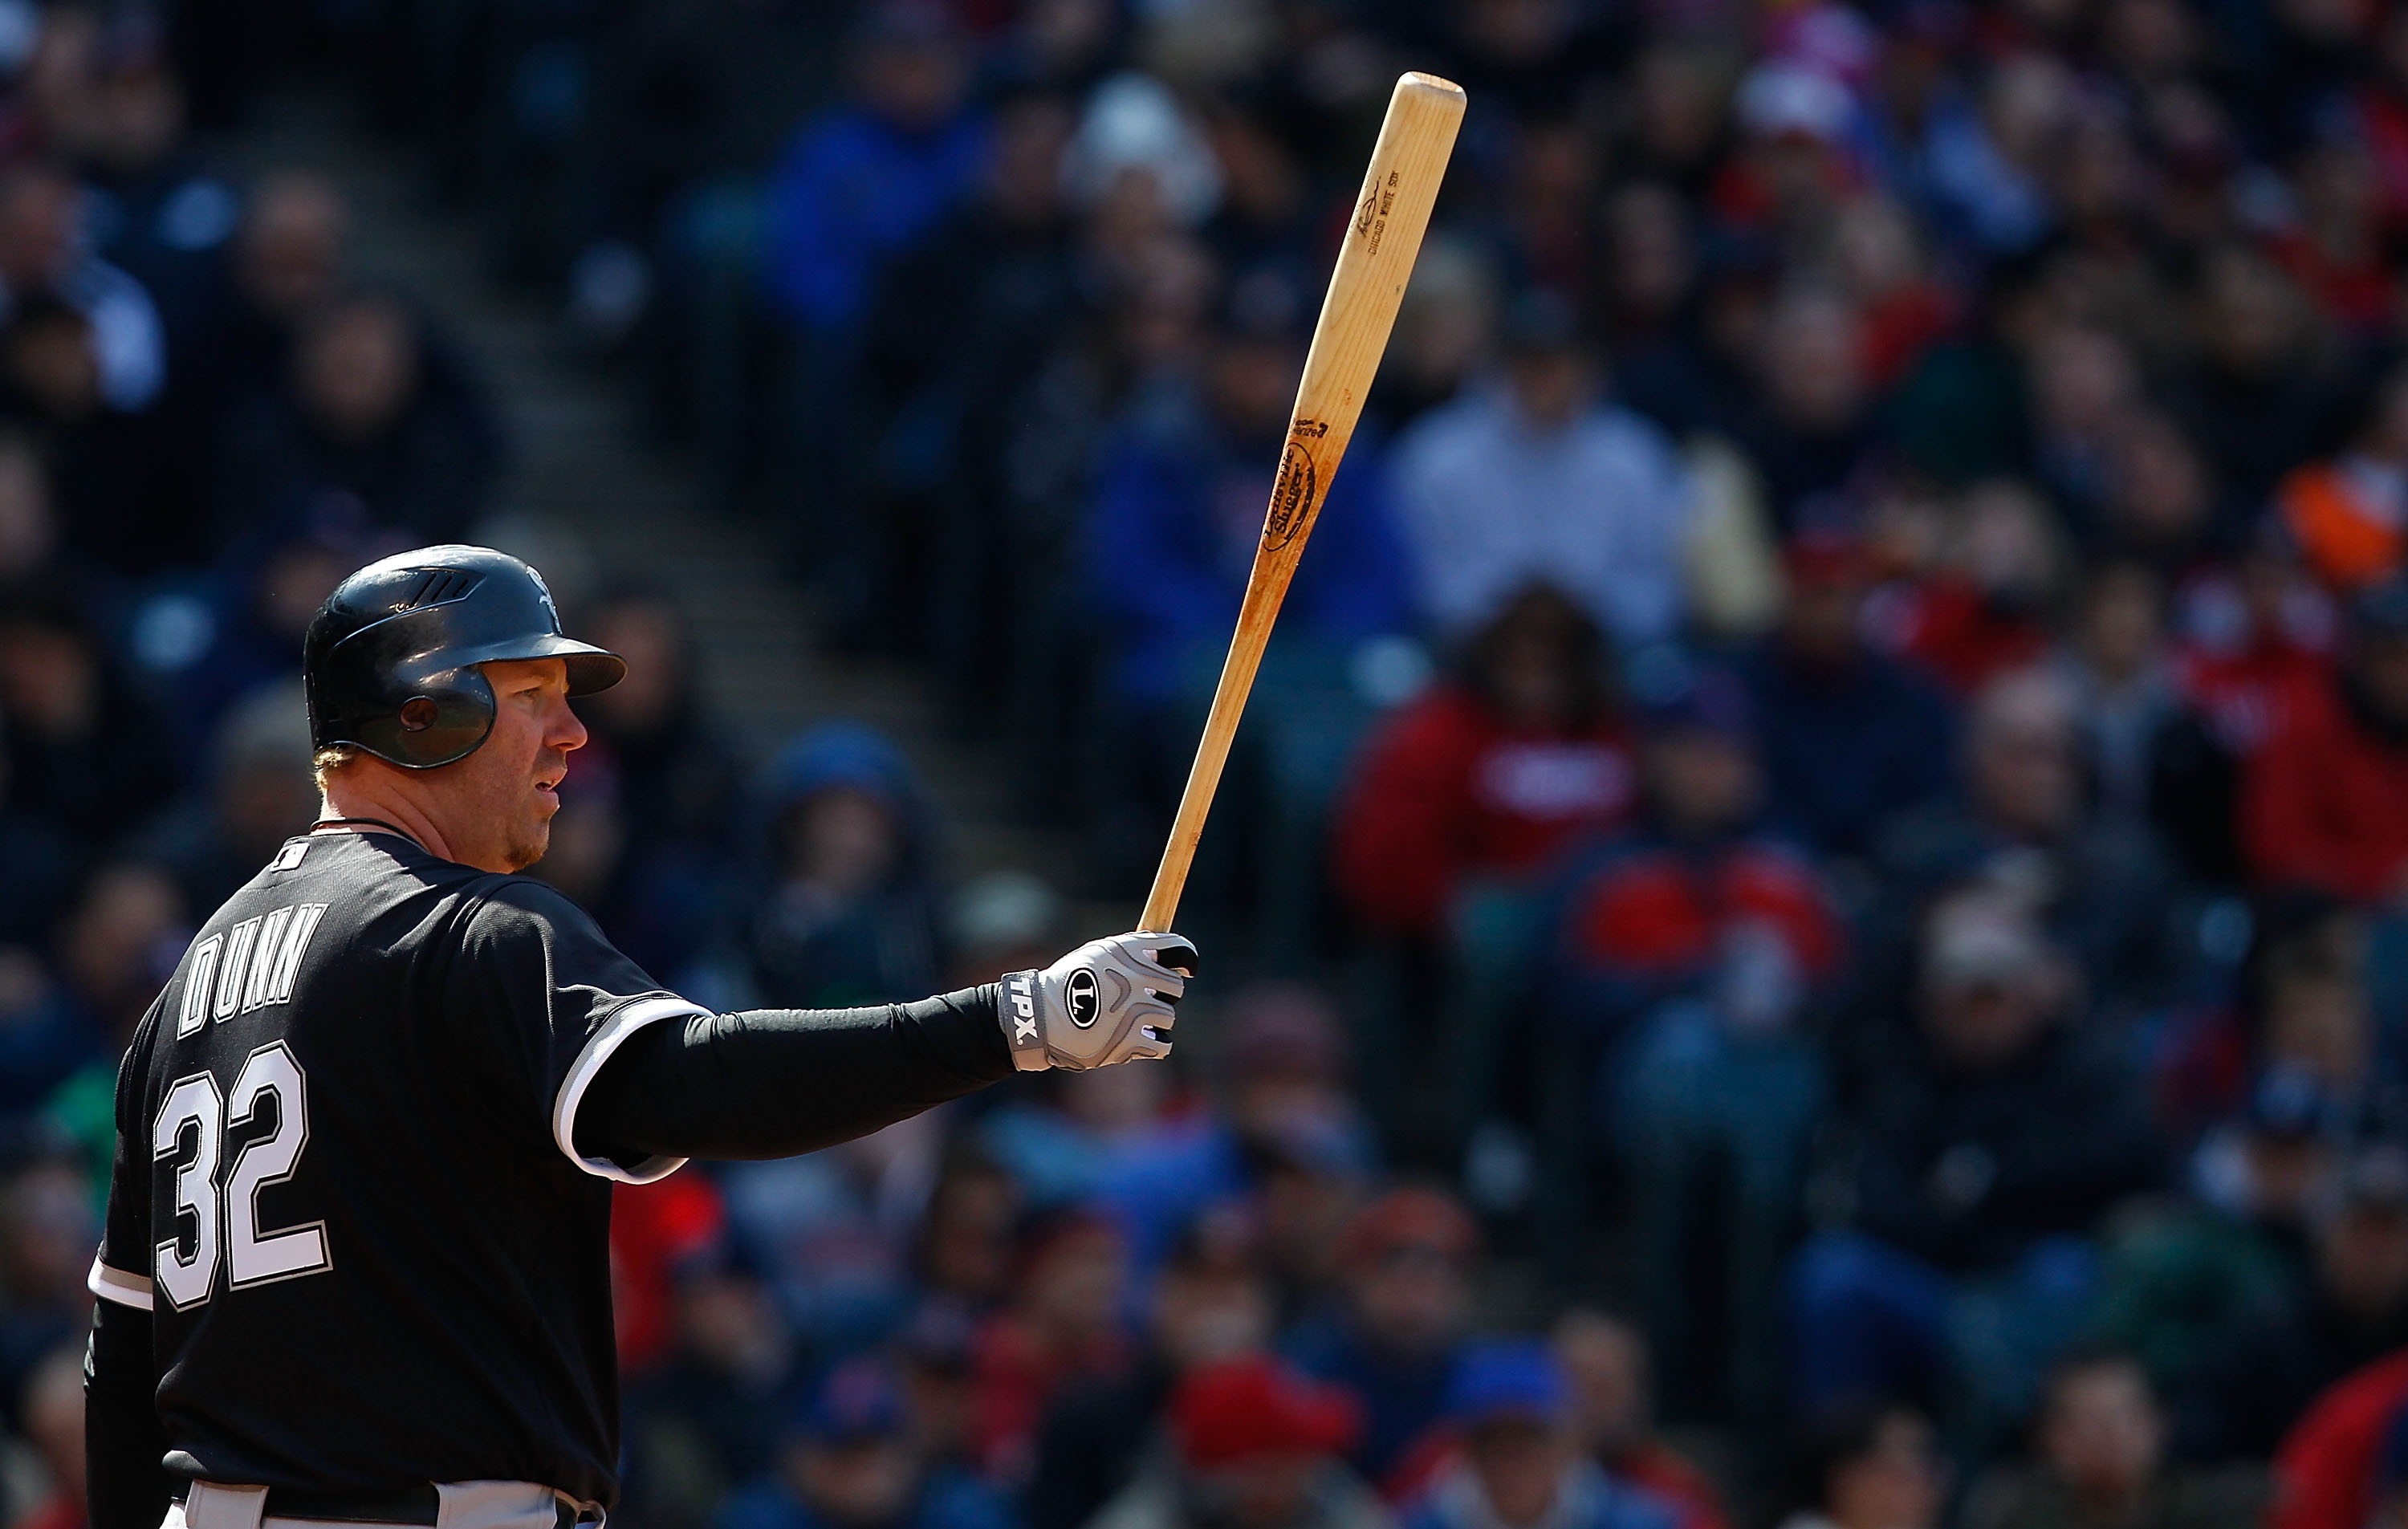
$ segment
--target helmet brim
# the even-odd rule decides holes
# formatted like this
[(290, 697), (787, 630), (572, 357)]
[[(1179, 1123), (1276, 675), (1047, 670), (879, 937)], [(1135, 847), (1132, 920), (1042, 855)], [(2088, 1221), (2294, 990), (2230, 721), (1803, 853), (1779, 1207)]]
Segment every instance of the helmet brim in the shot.
[(576, 698), (609, 689), (625, 678), (626, 663), (621, 656), (601, 648), (556, 635), (541, 634), (451, 655), (452, 666), (465, 667), (494, 662), (528, 661), (557, 657), (566, 661), (569, 695)]

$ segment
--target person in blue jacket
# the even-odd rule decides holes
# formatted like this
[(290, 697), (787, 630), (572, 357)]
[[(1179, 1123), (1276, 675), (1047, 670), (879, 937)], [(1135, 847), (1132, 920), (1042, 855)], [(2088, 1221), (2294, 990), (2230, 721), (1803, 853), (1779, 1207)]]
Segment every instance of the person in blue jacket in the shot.
[(1004, 1500), (983, 1484), (952, 1467), (924, 1465), (910, 1435), (909, 1421), (900, 1381), (887, 1361), (867, 1355), (838, 1364), (813, 1386), (796, 1410), (772, 1471), (730, 1496), (717, 1514), (714, 1529), (1015, 1529), (1016, 1520)]
[[(1249, 580), (1305, 354), (1301, 284), (1260, 269), (1236, 278), (1197, 375), (1170, 375), (1140, 391), (1100, 451), (1088, 519), (1087, 559), (1094, 619), (1104, 639), (1100, 698), (1116, 721), (1115, 737), (1135, 745), (1125, 779), (1107, 785), (1108, 807), (1136, 806), (1131, 852), (1151, 869), (1153, 850), (1178, 790)], [(1280, 808), (1309, 823), (1337, 788), (1354, 746), (1374, 714), (1352, 680), (1365, 643), (1409, 630), (1412, 584), (1376, 439), (1358, 432), (1330, 484), (1251, 698), (1248, 734)]]
[(1448, 1417), (1458, 1453), (1401, 1519), (1401, 1529), (1676, 1529), (1681, 1514), (1670, 1503), (1612, 1475), (1581, 1450), (1573, 1426), (1573, 1397), (1570, 1379), (1542, 1339), (1487, 1340), (1469, 1347), (1457, 1364), (1448, 1393)]

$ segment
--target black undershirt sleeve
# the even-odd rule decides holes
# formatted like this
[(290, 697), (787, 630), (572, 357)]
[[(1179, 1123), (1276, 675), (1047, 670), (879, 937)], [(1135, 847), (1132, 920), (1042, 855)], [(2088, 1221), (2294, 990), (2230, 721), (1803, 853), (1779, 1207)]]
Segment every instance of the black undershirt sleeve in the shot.
[(654, 1022), (627, 1039), (603, 1066), (576, 1110), (575, 1141), (580, 1153), (628, 1164), (655, 1156), (763, 1160), (811, 1151), (864, 1135), (1010, 1076), (1014, 1066), (998, 1016), (997, 988), (991, 984), (908, 1004), (844, 1010), (754, 1010)]
[(105, 1299), (95, 1303), (93, 1325), (86, 1358), (86, 1461), (88, 1520), (91, 1529), (159, 1529), (170, 1499), (170, 1484), (162, 1464), (168, 1445), (156, 1409), (151, 1315)]

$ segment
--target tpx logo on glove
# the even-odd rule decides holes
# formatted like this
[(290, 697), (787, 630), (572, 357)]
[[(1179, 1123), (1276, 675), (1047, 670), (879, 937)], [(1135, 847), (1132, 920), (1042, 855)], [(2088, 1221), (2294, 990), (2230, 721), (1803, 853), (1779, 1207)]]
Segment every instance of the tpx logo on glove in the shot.
[(1022, 973), (1012, 975), (1006, 985), (1013, 1008), (1013, 1039), (1016, 1044), (1034, 1042), (1038, 1036), (1035, 1004), (1030, 990), (1030, 974)]
[(1100, 1017), (1100, 995), (1097, 979), (1091, 968), (1082, 967), (1072, 972), (1065, 983), (1064, 993), (1066, 1007), (1072, 1022), (1081, 1029), (1091, 1028)]

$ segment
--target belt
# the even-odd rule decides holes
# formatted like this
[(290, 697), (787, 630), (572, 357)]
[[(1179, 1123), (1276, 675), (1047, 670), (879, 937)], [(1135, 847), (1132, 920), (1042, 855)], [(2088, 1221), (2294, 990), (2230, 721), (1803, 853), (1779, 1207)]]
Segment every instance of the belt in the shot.
[[(389, 1493), (364, 1493), (318, 1492), (272, 1486), (266, 1492), (262, 1510), (262, 1517), (380, 1524), (434, 1526), (437, 1523), (440, 1505), (437, 1488), (431, 1482)], [(184, 1493), (179, 1491), (177, 1501), (184, 1501)]]
[[(380, 1493), (326, 1493), (289, 1488), (268, 1488), (264, 1500), (261, 1517), (337, 1522), (423, 1526), (431, 1529), (439, 1522), (440, 1493), (433, 1483)], [(581, 1520), (578, 1508), (565, 1499), (557, 1505), (556, 1529), (575, 1529)], [(185, 1500), (180, 1491), (176, 1500)]]

